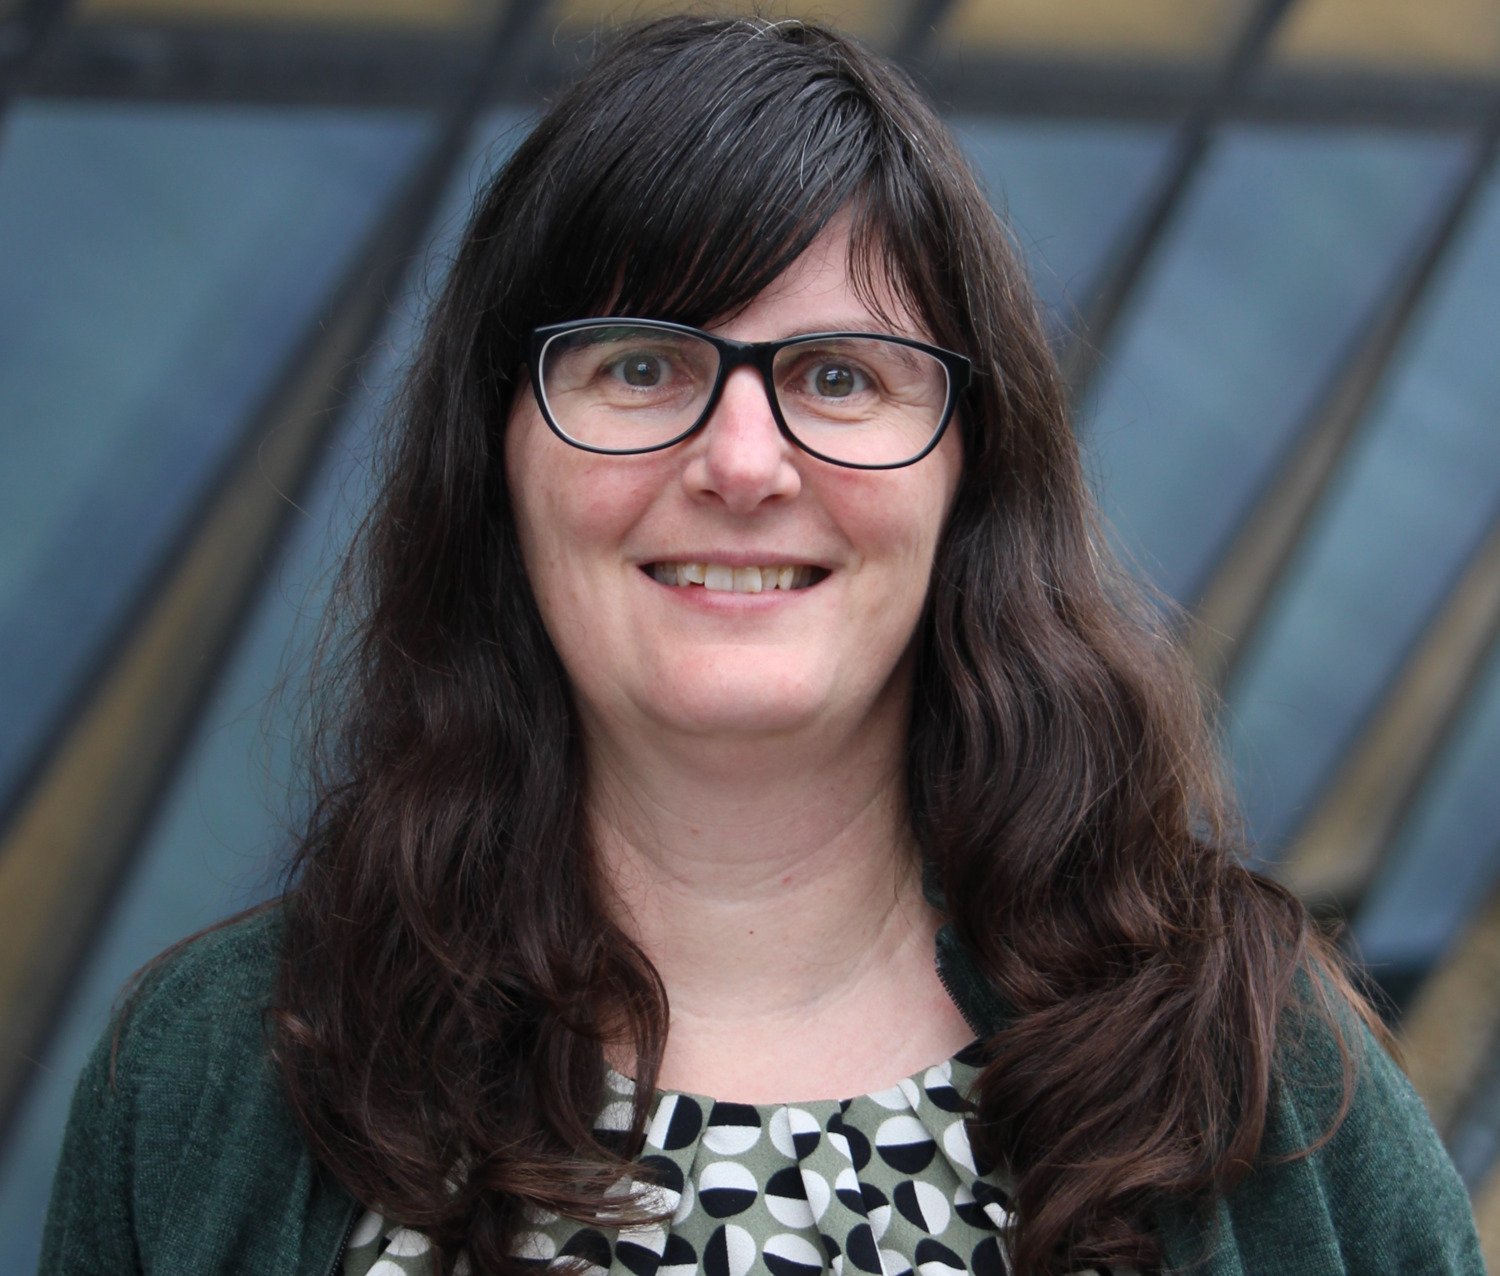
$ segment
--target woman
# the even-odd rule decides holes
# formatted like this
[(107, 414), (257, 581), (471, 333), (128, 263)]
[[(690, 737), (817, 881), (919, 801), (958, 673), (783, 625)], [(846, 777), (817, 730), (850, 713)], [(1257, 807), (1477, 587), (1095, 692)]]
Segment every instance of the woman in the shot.
[(1214, 759), (1183, 664), (1101, 547), (1035, 306), (992, 213), (950, 137), (903, 77), (852, 43), (809, 24), (671, 19), (625, 37), (555, 106), (482, 196), (410, 377), (384, 487), (353, 570), (356, 628), (319, 804), (287, 895), (276, 907), (197, 941), (150, 975), (109, 1046), (82, 1081), (49, 1223), (47, 1271), (514, 1271), (557, 1260), (633, 1272), (1201, 1270), (1205, 1272), (1481, 1271), (1465, 1197), (1416, 1099), (1368, 1029), (1375, 1021), (1293, 899), (1237, 864)]

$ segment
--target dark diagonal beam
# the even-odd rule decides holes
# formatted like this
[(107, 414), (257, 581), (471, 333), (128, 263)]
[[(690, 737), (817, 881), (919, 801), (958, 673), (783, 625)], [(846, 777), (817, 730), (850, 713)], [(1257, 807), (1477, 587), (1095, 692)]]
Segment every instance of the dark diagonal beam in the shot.
[(1305, 900), (1351, 916), (1378, 873), (1396, 833), (1422, 789), (1433, 762), (1500, 638), (1500, 514), (1497, 510), (1489, 532), (1413, 648), (1289, 846), (1277, 874)]
[(927, 58), (937, 34), (948, 14), (956, 6), (956, 0), (911, 0), (909, 10), (905, 15), (894, 43), (889, 52), (903, 63), (914, 68), (920, 67)]
[(11, 103), (28, 85), (49, 51), (57, 44), (59, 36), (67, 26), (74, 0), (22, 0), (10, 17), (0, 21), (0, 127)]
[(1257, 0), (1207, 91), (1194, 101), (1176, 133), (1155, 185), (1110, 252), (1107, 263), (1080, 309), (1081, 324), (1063, 355), (1064, 373), (1078, 403), (1084, 400), (1127, 303), (1147, 269), (1201, 167), (1221, 120), (1239, 101), (1261, 57), (1295, 0)]
[(1420, 243), (1383, 298), (1374, 307), (1343, 358), (1338, 362), (1302, 426), (1206, 581), (1192, 592), (1197, 599), (1190, 643), (1198, 667), (1210, 684), (1231, 687), (1241, 659), (1332, 479), (1368, 417), (1368, 409), (1390, 359), (1403, 338), (1431, 280), (1482, 193), (1495, 165), (1500, 124), (1500, 100), (1494, 100), (1471, 148), (1469, 157)]
[(1500, 1041), (1500, 894), (1494, 895), (1450, 950), (1436, 970), (1426, 979), (1405, 1013), (1399, 1031), (1404, 1065), (1415, 1088), (1424, 1099), (1437, 1130), (1450, 1137)]

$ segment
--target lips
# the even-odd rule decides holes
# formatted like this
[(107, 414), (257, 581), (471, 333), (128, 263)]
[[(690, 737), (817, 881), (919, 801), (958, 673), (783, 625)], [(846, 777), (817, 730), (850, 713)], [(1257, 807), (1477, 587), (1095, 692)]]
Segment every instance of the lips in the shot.
[(804, 564), (733, 565), (701, 561), (672, 562), (663, 561), (649, 564), (645, 569), (658, 583), (675, 587), (701, 587), (711, 591), (743, 593), (757, 593), (775, 590), (790, 591), (805, 589), (829, 575), (827, 569)]

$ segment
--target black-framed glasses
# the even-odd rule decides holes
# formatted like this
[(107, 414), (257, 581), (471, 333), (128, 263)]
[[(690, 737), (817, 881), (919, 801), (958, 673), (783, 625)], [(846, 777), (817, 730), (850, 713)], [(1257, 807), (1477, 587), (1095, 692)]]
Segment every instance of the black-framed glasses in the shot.
[(529, 362), (532, 386), (545, 421), (563, 441), (584, 450), (611, 455), (633, 455), (672, 447), (701, 429), (714, 410), (730, 372), (744, 364), (760, 370), (774, 419), (783, 435), (809, 454), (833, 464), (862, 469), (898, 468), (919, 461), (937, 445), (972, 374), (967, 357), (908, 337), (864, 332), (824, 332), (765, 342), (739, 342), (676, 323), (628, 318), (596, 318), (538, 327), (533, 334)]

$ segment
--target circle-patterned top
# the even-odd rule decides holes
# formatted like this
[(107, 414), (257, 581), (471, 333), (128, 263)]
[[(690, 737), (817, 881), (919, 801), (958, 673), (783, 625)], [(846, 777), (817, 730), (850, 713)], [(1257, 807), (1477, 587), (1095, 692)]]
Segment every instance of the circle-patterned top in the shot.
[[(965, 1124), (969, 1091), (980, 1063), (974, 1046), (883, 1091), (851, 1099), (751, 1105), (668, 1092), (657, 1095), (639, 1163), (649, 1168), (669, 1223), (607, 1230), (546, 1214), (534, 1214), (518, 1241), (518, 1253), (544, 1268), (566, 1262), (585, 1272), (629, 1273), (633, 1276), (762, 1276), (810, 1276), (814, 1273), (1002, 1274), (1009, 1271), (1001, 1235), (1009, 1220), (1008, 1197), (1000, 1176), (976, 1162)], [(343, 1276), (392, 1276), (430, 1272), (426, 1239), (370, 1213), (359, 1220), (346, 1253)], [(629, 1128), (634, 1083), (611, 1072), (610, 1094), (595, 1128), (615, 1133)]]

